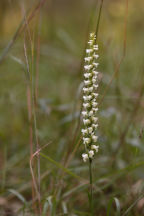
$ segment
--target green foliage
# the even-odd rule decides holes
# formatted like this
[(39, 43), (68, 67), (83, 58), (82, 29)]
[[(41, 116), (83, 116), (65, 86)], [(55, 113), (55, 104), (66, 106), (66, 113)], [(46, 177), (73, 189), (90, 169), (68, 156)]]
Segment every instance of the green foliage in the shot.
[[(96, 30), (100, 0), (96, 6), (88, 1), (55, 1), (45, 2), (40, 11), (40, 17), (37, 9), (34, 17), (25, 28), (21, 30), (4, 59), (0, 65), (0, 90), (1, 94), (0, 101), (0, 191), (0, 215), (6, 215), (7, 210), (12, 215), (39, 215), (39, 204), (37, 199), (32, 203), (32, 179), (30, 169), (30, 157), (29, 132), (30, 122), (28, 116), (27, 95), (28, 79), (33, 77), (33, 82), (31, 86), (32, 94), (36, 84), (36, 68), (39, 67), (38, 86), (38, 96), (37, 103), (33, 105), (36, 117), (36, 127), (33, 131), (34, 135), (33, 151), (37, 152), (36, 140), (38, 136), (40, 151), (33, 155), (32, 166), (36, 181), (36, 186), (39, 192), (37, 157), (40, 161), (40, 199), (42, 216), (48, 215), (90, 216), (87, 192), (89, 187), (88, 166), (80, 159), (83, 148), (80, 138), (80, 121), (82, 77), (83, 73), (83, 57), (87, 35), (91, 29)], [(144, 4), (142, 0), (138, 2), (131, 0), (129, 3), (128, 14), (126, 8), (126, 1), (105, 1), (102, 10), (97, 42), (100, 48), (100, 87), (99, 92), (100, 96), (99, 119), (99, 140), (100, 150), (93, 164), (93, 196), (94, 216), (117, 216), (122, 215), (139, 216), (143, 215), (143, 189), (144, 148), (143, 143), (144, 139), (143, 122), (143, 57), (143, 40), (144, 30), (143, 26)], [(7, 1), (4, 12), (1, 16), (1, 31), (0, 56), (18, 28), (22, 16), (19, 4), (15, 5), (14, 1)], [(25, 10), (29, 12), (35, 10), (34, 2), (25, 1)], [(24, 53), (24, 40), (27, 50), (27, 56), (30, 68), (30, 78), (28, 74), (26, 60)], [(40, 40), (39, 62), (37, 58), (38, 51), (38, 36)], [(126, 31), (125, 32), (126, 20), (128, 18)]]

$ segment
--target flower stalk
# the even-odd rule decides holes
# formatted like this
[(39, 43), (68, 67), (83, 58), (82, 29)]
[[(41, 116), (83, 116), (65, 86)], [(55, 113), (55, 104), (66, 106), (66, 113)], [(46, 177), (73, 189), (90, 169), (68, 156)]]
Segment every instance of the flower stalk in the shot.
[(92, 161), (94, 157), (94, 155), (98, 152), (99, 146), (95, 144), (97, 143), (98, 137), (96, 134), (98, 126), (98, 119), (97, 115), (98, 109), (98, 104), (97, 99), (98, 95), (97, 91), (98, 87), (98, 73), (97, 68), (99, 64), (97, 60), (99, 56), (97, 53), (98, 49), (98, 45), (96, 43), (96, 36), (94, 33), (90, 33), (90, 38), (88, 42), (88, 48), (86, 49), (86, 53), (84, 71), (85, 69), (84, 76), (83, 99), (83, 108), (82, 112), (83, 120), (83, 129), (81, 130), (83, 139), (83, 143), (85, 147), (85, 151), (82, 155), (83, 161), (85, 162), (89, 161), (89, 168), (90, 188), (90, 203), (91, 215), (93, 215), (93, 194), (92, 175)]

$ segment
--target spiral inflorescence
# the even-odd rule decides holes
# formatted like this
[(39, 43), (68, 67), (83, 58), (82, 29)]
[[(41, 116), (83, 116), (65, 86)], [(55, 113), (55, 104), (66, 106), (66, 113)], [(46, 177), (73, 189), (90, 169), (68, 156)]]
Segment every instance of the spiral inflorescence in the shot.
[(85, 162), (89, 159), (93, 159), (95, 153), (98, 152), (99, 147), (100, 146), (96, 145), (98, 138), (98, 136), (96, 136), (96, 133), (98, 125), (98, 119), (97, 115), (98, 107), (97, 99), (98, 95), (97, 91), (98, 87), (98, 73), (97, 68), (99, 64), (98, 62), (97, 64), (97, 60), (99, 56), (97, 53), (98, 49), (98, 45), (96, 45), (96, 36), (94, 33), (90, 33), (90, 38), (88, 42), (88, 49), (86, 49), (86, 53), (84, 71), (85, 69), (84, 76), (83, 99), (83, 109), (82, 113), (83, 119), (83, 124), (84, 126), (82, 130), (81, 129), (83, 139), (83, 143), (85, 146), (85, 153), (82, 154), (83, 161)]

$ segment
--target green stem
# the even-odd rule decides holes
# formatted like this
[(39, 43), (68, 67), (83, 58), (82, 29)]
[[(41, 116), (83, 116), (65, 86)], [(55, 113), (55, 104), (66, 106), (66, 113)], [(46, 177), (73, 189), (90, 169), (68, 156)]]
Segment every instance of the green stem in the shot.
[(93, 160), (89, 159), (89, 173), (90, 187), (90, 208), (91, 216), (93, 216), (93, 185), (92, 172), (92, 161)]
[(95, 33), (96, 35), (97, 37), (98, 35), (98, 33), (100, 21), (101, 15), (103, 4), (103, 0), (101, 0), (100, 8), (99, 11), (97, 24)]

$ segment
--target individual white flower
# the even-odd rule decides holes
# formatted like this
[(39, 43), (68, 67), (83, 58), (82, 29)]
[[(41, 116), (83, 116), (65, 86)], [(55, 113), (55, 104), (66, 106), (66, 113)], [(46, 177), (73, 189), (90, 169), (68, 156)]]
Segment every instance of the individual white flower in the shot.
[(92, 102), (92, 105), (95, 109), (97, 107), (98, 103), (96, 102)]
[(93, 40), (89, 40), (88, 43), (88, 44), (92, 45), (93, 44)]
[(83, 119), (84, 126), (85, 125), (89, 125), (91, 123), (90, 119)]
[(94, 85), (96, 84), (93, 85), (96, 90), (98, 88), (98, 84)]
[(98, 54), (94, 54), (94, 58), (97, 59), (98, 59), (99, 55)]
[(92, 92), (93, 91), (93, 87), (89, 87), (89, 92)]
[(82, 111), (82, 115), (83, 117), (87, 117), (88, 116), (88, 112), (86, 111)]
[(96, 129), (98, 128), (98, 124), (92, 124), (92, 126), (95, 130)]
[(98, 97), (98, 93), (92, 93), (92, 94), (96, 99)]
[(98, 138), (98, 136), (92, 135), (92, 138), (93, 142), (97, 142)]
[(87, 95), (89, 96), (83, 96), (84, 101), (90, 101), (92, 99), (92, 95)]
[(92, 109), (89, 113), (89, 116), (93, 116), (94, 113)]
[(84, 87), (83, 90), (84, 93), (88, 93), (89, 92), (89, 88)]
[(93, 77), (92, 76), (92, 74), (90, 73), (84, 73), (84, 77), (87, 78)]
[(88, 154), (84, 153), (83, 152), (82, 157), (84, 162), (86, 162), (87, 161), (89, 157), (88, 158)]
[(89, 70), (93, 68), (93, 65), (86, 65), (85, 64), (84, 69), (89, 71)]
[(86, 129), (82, 129), (81, 131), (83, 135), (87, 135), (88, 134), (88, 130)]
[(94, 61), (93, 66), (98, 67), (99, 63), (95, 63)]
[(99, 146), (95, 145), (91, 145), (91, 149), (96, 151), (97, 153), (99, 149)]
[(84, 144), (89, 144), (91, 141), (91, 139), (86, 137), (87, 138), (83, 137), (83, 140)]
[(87, 96), (88, 100), (91, 100), (92, 99), (92, 95), (88, 95), (90, 96)]
[(93, 116), (91, 119), (92, 119), (93, 123), (97, 123), (98, 119), (98, 118)]
[(96, 113), (98, 110), (97, 106), (95, 109), (95, 107), (91, 109)]
[(93, 49), (86, 49), (86, 53), (90, 54), (91, 53), (93, 52)]
[(96, 84), (95, 86), (96, 81), (97, 83), (97, 78), (95, 76), (93, 79), (92, 77), (92, 83), (95, 85), (93, 85), (95, 89)]
[(86, 57), (84, 58), (85, 62), (90, 62), (92, 59), (92, 57)]
[(84, 101), (88, 101), (88, 100), (87, 96), (83, 96)]
[(90, 38), (93, 38), (93, 36), (95, 40), (96, 38), (96, 36), (94, 32), (91, 32), (90, 34)]
[(93, 131), (93, 127), (89, 127), (88, 130), (89, 133), (91, 134)]
[(93, 48), (96, 52), (98, 49), (98, 45), (94, 45)]
[(93, 158), (94, 154), (94, 152), (95, 151), (91, 150), (89, 152), (89, 158)]
[(90, 103), (83, 103), (83, 107), (85, 108), (89, 108), (91, 106)]
[(84, 84), (86, 85), (90, 85), (91, 83), (91, 81), (89, 80), (84, 80)]
[(97, 71), (93, 70), (92, 72), (94, 76), (96, 76), (100, 73)]

